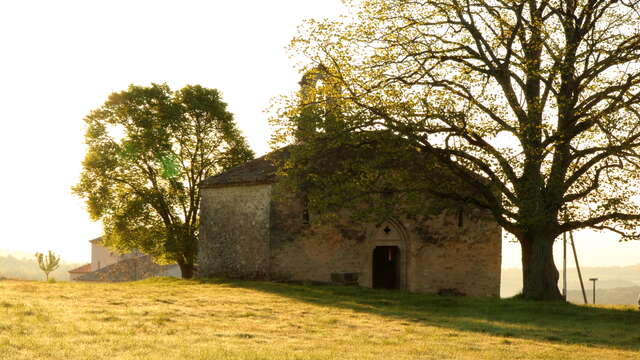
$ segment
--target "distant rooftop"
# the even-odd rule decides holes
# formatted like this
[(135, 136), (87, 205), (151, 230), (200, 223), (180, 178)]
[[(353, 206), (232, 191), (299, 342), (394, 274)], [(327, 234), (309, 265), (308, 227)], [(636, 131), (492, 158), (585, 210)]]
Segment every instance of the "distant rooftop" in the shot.
[(86, 264), (82, 266), (72, 270), (67, 271), (70, 273), (86, 273), (91, 272), (91, 264)]

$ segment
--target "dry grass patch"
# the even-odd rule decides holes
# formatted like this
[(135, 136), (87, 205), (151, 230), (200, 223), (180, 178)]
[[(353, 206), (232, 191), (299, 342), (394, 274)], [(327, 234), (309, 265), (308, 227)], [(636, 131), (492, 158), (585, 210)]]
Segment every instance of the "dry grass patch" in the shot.
[(516, 300), (454, 298), (362, 289), (351, 287), (307, 286), (258, 282), (207, 282), (158, 279), (126, 284), (51, 283), (0, 281), (0, 359), (300, 359), (602, 359), (637, 359), (640, 348), (640, 313), (628, 307), (600, 308), (553, 303), (542, 304)]

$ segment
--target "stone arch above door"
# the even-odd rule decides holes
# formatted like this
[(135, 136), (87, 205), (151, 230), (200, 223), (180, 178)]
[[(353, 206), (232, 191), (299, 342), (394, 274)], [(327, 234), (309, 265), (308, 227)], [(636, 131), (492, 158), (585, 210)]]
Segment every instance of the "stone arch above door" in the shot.
[(368, 287), (373, 287), (373, 262), (374, 252), (377, 247), (397, 247), (399, 252), (399, 272), (398, 277), (399, 289), (407, 289), (408, 279), (407, 280), (408, 259), (407, 255), (409, 252), (407, 231), (401, 222), (396, 219), (388, 219), (374, 226), (370, 233), (365, 253), (366, 259), (364, 263), (366, 267), (364, 285)]
[(408, 236), (407, 231), (405, 227), (402, 222), (394, 218), (390, 218), (376, 225), (374, 230), (372, 232), (372, 239), (379, 239), (383, 241), (386, 239), (393, 239), (406, 243)]

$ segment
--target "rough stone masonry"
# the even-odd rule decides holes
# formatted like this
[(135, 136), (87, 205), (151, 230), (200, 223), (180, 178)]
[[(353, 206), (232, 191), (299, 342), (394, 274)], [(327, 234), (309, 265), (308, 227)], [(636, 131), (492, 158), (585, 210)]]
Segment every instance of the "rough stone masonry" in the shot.
[[(330, 226), (308, 224), (304, 218), (304, 203), (301, 197), (287, 193), (277, 176), (272, 153), (205, 180), (202, 184), (201, 221), (198, 276), (291, 281), (337, 282), (363, 286), (403, 289), (414, 292), (463, 294), (473, 296), (499, 296), (501, 259), (501, 227), (486, 214), (479, 210), (464, 214), (464, 221), (460, 221), (455, 213), (445, 212), (427, 219), (391, 218), (364, 224), (350, 221), (348, 216), (342, 216), (339, 222)], [(274, 156), (284, 156), (282, 151)]]

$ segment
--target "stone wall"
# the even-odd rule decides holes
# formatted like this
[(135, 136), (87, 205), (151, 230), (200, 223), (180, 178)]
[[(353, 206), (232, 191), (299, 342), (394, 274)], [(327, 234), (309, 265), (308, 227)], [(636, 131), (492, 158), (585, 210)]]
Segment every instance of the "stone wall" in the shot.
[(290, 193), (288, 189), (281, 184), (275, 183), (272, 189), (272, 198), (270, 220), (270, 278), (280, 280), (307, 280), (321, 282), (331, 282), (331, 272), (352, 272), (360, 269), (358, 260), (344, 254), (358, 253), (357, 243), (344, 241), (340, 232), (337, 228), (328, 226), (314, 227), (306, 223), (303, 215), (305, 211), (303, 199), (300, 194)]
[(80, 278), (89, 273), (69, 273), (69, 280), (72, 281), (80, 281)]
[(348, 215), (340, 216), (332, 226), (304, 226), (302, 219), (301, 200), (290, 194), (282, 194), (276, 184), (271, 216), (271, 278), (283, 280), (307, 280), (331, 283), (336, 274), (357, 274), (359, 286), (372, 287), (373, 250), (378, 246), (397, 246), (400, 251), (399, 286), (410, 291), (433, 293), (445, 291), (475, 296), (499, 296), (501, 257), (501, 228), (485, 214), (479, 211), (465, 212), (461, 224), (456, 213), (443, 214), (422, 220), (410, 219), (393, 220), (374, 224), (357, 224), (349, 221)]
[(420, 224), (409, 223), (408, 232), (413, 236), (410, 250), (408, 276), (412, 280), (409, 285), (409, 290), (419, 292), (435, 293), (445, 290), (452, 290), (473, 296), (490, 296), (499, 297), (500, 291), (501, 257), (501, 228), (491, 219), (478, 211), (464, 217), (462, 226), (458, 226), (458, 217), (451, 214), (443, 214), (434, 217)]
[(91, 257), (92, 255), (91, 264), (91, 271), (95, 271), (108, 266), (112, 264), (116, 263), (121, 260), (121, 256), (118, 254), (103, 246), (97, 242), (92, 242)]
[(310, 228), (293, 241), (273, 241), (271, 257), (271, 275), (272, 279), (289, 280), (308, 280), (320, 282), (331, 282), (331, 273), (364, 273), (364, 256), (360, 256), (364, 250), (363, 244), (356, 241), (345, 240), (335, 228), (325, 226)]
[(271, 185), (234, 186), (202, 189), (201, 212), (200, 219), (201, 223), (198, 259), (198, 277), (204, 277), (219, 276), (249, 278), (264, 278), (268, 276), (269, 270), (269, 237)]
[(234, 186), (202, 189), (201, 224), (199, 247), (199, 277), (217, 276), (329, 282), (346, 278), (364, 287), (372, 287), (373, 251), (378, 246), (396, 246), (399, 250), (399, 286), (409, 291), (435, 293), (441, 292), (458, 293), (475, 296), (499, 296), (501, 256), (501, 228), (482, 211), (468, 211), (463, 214), (461, 223), (457, 213), (451, 212), (424, 219), (389, 219), (378, 223), (358, 224), (350, 221), (348, 214), (344, 214), (330, 225), (307, 225), (303, 219), (304, 208), (301, 195), (288, 193), (280, 184), (268, 185)]
[(102, 268), (99, 270), (88, 273), (78, 277), (76, 281), (118, 282), (133, 281), (156, 276), (170, 276), (174, 274), (176, 265), (161, 265), (155, 264), (149, 256), (140, 256), (142, 257), (129, 258)]

